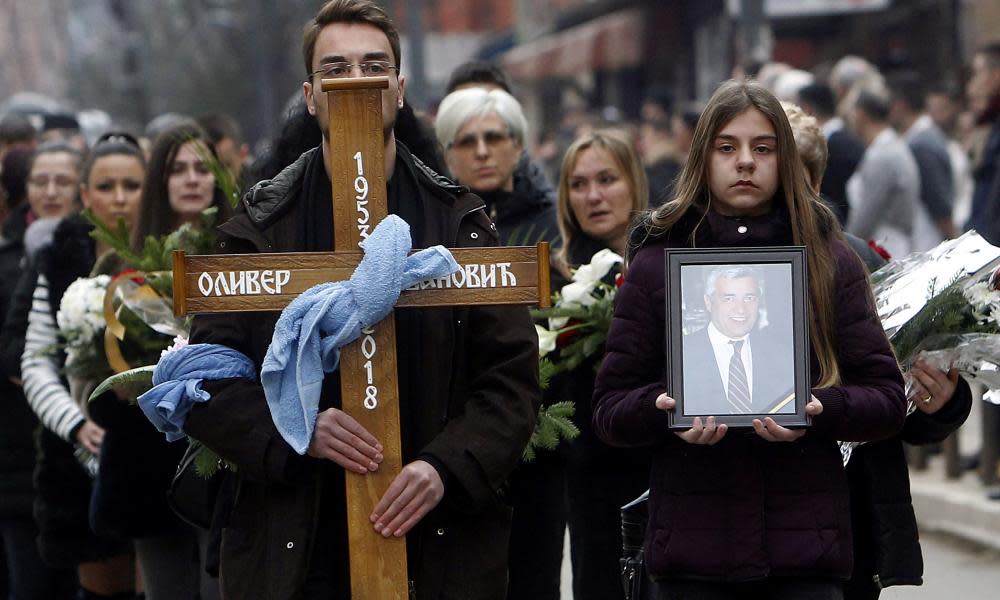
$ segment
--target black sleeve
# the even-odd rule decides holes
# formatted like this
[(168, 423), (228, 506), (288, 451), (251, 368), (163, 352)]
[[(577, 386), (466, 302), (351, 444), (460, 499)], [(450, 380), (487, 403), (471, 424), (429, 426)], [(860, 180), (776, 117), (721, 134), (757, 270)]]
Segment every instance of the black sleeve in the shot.
[(959, 378), (958, 384), (952, 399), (937, 412), (931, 415), (916, 410), (906, 418), (902, 433), (902, 438), (905, 442), (916, 445), (921, 445), (935, 443), (942, 441), (964, 423), (970, 413), (972, 404), (972, 398), (970, 386), (963, 378)]
[(0, 366), (5, 377), (16, 378), (21, 378), (21, 358), (23, 351), (28, 322), (28, 316), (32, 303), (32, 298), (37, 281), (37, 270), (33, 262), (28, 262), (22, 271), (7, 305), (3, 306), (5, 316), (2, 329), (0, 333)]

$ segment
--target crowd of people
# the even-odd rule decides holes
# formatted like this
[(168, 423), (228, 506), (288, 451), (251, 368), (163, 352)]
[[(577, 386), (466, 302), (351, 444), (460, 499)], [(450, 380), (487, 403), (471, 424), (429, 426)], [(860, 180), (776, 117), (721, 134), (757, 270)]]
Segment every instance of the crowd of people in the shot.
[[(343, 474), (375, 472), (383, 460), (381, 443), (340, 408), (339, 377), (328, 373), (308, 452), (297, 454), (275, 429), (261, 382), (229, 375), (202, 383), (211, 400), (189, 408), (184, 431), (228, 461), (205, 528), (174, 515), (166, 496), (185, 447), (167, 442), (122, 391), (85, 401), (97, 382), (67, 375), (59, 345), (59, 302), (76, 278), (120, 272), (122, 265), (79, 211), (111, 227), (124, 220), (134, 248), (185, 225), (203, 227), (202, 210), (218, 208), (218, 249), (230, 253), (332, 250), (330, 181), (321, 145), (329, 140), (325, 101), (315, 87), (322, 77), (387, 75), (383, 112), (389, 210), (410, 223), (414, 247), (553, 244), (553, 290), (602, 249), (627, 259), (604, 279), (620, 286), (605, 350), (539, 386), (537, 337), (524, 307), (477, 306), (398, 311), (396, 321), (404, 468), (370, 519), (378, 534), (407, 538), (410, 582), (416, 598), (559, 599), (564, 537), (568, 528), (574, 599), (622, 598), (620, 507), (650, 490), (645, 557), (648, 598), (877, 598), (883, 586), (921, 583), (922, 568), (902, 443), (936, 443), (959, 427), (969, 414), (972, 392), (958, 375), (918, 362), (910, 370), (915, 411), (907, 417), (902, 374), (875, 313), (866, 272), (972, 229), (1000, 244), (1000, 43), (976, 51), (966, 90), (929, 87), (913, 73), (883, 73), (861, 57), (846, 57), (822, 74), (769, 63), (722, 84), (704, 104), (677, 102), (667, 90), (652, 88), (635, 121), (573, 108), (556, 128), (537, 136), (505, 74), (492, 63), (470, 62), (456, 69), (433, 116), (407, 103), (398, 30), (387, 15), (367, 0), (330, 0), (306, 27), (303, 42), (306, 80), (301, 98), (288, 106), (277, 133), (253, 160), (234, 119), (225, 115), (162, 115), (137, 134), (112, 127), (91, 142), (60, 119), (40, 129), (22, 114), (0, 115), (0, 309), (1, 327), (0, 522), (9, 598), (308, 598), (350, 598)], [(791, 430), (767, 416), (742, 429), (697, 416), (691, 429), (674, 433), (666, 425), (676, 403), (665, 383), (665, 248), (745, 247), (807, 247), (811, 427)], [(278, 314), (200, 315), (193, 322), (190, 342), (238, 353), (260, 370)], [(539, 406), (570, 400), (578, 437), (521, 461)], [(709, 334), (735, 342), (740, 367), (750, 364), (756, 315), (730, 332), (721, 322)], [(733, 270), (719, 274), (704, 302), (721, 302), (713, 291), (748, 277)], [(865, 441), (845, 468), (837, 440)], [(234, 208), (228, 194), (235, 186), (247, 194)], [(756, 304), (761, 285), (753, 281), (747, 296)]]

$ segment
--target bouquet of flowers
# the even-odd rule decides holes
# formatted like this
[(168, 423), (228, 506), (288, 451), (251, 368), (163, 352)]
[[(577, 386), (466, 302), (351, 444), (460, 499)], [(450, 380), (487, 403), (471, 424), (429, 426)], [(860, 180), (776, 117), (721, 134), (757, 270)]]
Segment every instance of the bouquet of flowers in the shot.
[(76, 279), (64, 292), (56, 317), (60, 347), (66, 354), (65, 368), (68, 375), (84, 379), (93, 379), (106, 376), (108, 372), (107, 362), (104, 358), (103, 347), (103, 338), (105, 326), (104, 311), (104, 298), (111, 278), (105, 274), (93, 277)]
[[(978, 382), (990, 388), (1000, 388), (1000, 249), (991, 245), (975, 232), (969, 232), (958, 238), (947, 241), (924, 253), (915, 253), (887, 265), (872, 274), (872, 286), (877, 312), (902, 368), (909, 397), (911, 382), (908, 370), (918, 356), (934, 367), (946, 371), (954, 366), (968, 382)], [(840, 442), (845, 466), (858, 442)], [(1000, 404), (997, 392), (989, 392), (983, 396), (985, 400)], [(910, 401), (907, 415), (916, 408)]]
[(550, 375), (575, 368), (585, 361), (603, 350), (613, 314), (614, 299), (620, 279), (613, 285), (603, 281), (611, 269), (623, 262), (622, 258), (610, 250), (605, 249), (596, 253), (589, 264), (582, 265), (573, 272), (571, 282), (554, 295), (552, 308), (532, 311), (535, 318), (548, 318), (548, 328), (536, 325), (539, 341), (540, 358), (544, 358), (557, 350), (557, 358), (547, 360), (551, 365), (547, 370)]
[(107, 327), (104, 337), (104, 353), (111, 368), (102, 377), (103, 381), (90, 395), (91, 400), (113, 388), (125, 389), (132, 400), (151, 386), (152, 372), (163, 351), (180, 337), (186, 340), (190, 327), (190, 320), (175, 317), (173, 313), (172, 284), (172, 252), (178, 249), (198, 253), (210, 253), (214, 239), (213, 228), (217, 212), (216, 207), (203, 211), (201, 227), (186, 224), (163, 237), (148, 236), (140, 252), (131, 248), (127, 229), (122, 221), (113, 229), (84, 212), (96, 228), (92, 235), (112, 248), (117, 259), (130, 267), (112, 278), (103, 300)]
[[(604, 281), (613, 267), (622, 263), (622, 257), (606, 249), (596, 253), (589, 264), (582, 265), (574, 271), (570, 282), (553, 295), (553, 308), (532, 311), (532, 316), (538, 319), (547, 319), (548, 327), (535, 324), (539, 340), (539, 368), (542, 388), (546, 389), (551, 377), (561, 372), (573, 370), (590, 358), (602, 353), (613, 314), (614, 297), (620, 281), (620, 274), (614, 286)], [(579, 435), (579, 429), (570, 421), (576, 409), (572, 401), (563, 401), (542, 407), (538, 416), (538, 423), (524, 454), (524, 461), (532, 461), (538, 448), (554, 449), (561, 439), (570, 440)]]
[(980, 382), (989, 387), (1000, 387), (1000, 372), (998, 368), (1000, 341), (1000, 249), (990, 245), (973, 231), (944, 243), (925, 253), (911, 255), (902, 261), (888, 265), (873, 275), (873, 290), (876, 301), (876, 308), (902, 367), (906, 370), (919, 355), (936, 367), (946, 371), (954, 365), (969, 382)]

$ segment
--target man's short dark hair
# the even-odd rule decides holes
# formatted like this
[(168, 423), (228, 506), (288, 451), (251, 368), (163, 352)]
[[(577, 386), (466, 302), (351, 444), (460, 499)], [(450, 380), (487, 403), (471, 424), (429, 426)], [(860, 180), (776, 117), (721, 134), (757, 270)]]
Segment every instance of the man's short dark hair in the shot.
[(799, 89), (798, 96), (800, 103), (807, 104), (814, 110), (815, 114), (823, 118), (828, 118), (834, 116), (836, 108), (836, 101), (832, 88), (828, 85), (821, 83), (814, 83)]
[(991, 68), (1000, 68), (1000, 41), (995, 41), (981, 46), (977, 49), (975, 54), (984, 56)]
[(223, 139), (228, 138), (238, 145), (243, 142), (240, 125), (232, 116), (224, 113), (209, 113), (198, 117), (197, 122), (207, 134), (212, 144), (217, 146)]
[(651, 103), (660, 107), (664, 114), (669, 115), (674, 111), (675, 101), (675, 97), (673, 91), (667, 86), (660, 84), (653, 84), (648, 89), (643, 99), (643, 104)]
[(887, 96), (865, 89), (858, 92), (854, 105), (875, 121), (885, 123), (888, 119), (891, 106)]
[(30, 143), (36, 139), (38, 133), (27, 116), (17, 113), (9, 113), (0, 118), (0, 144)]
[(331, 0), (322, 6), (315, 16), (306, 24), (303, 34), (303, 56), (307, 75), (312, 72), (312, 62), (318, 37), (323, 28), (334, 23), (366, 24), (375, 27), (383, 32), (387, 37), (394, 56), (396, 68), (401, 67), (401, 55), (399, 34), (392, 21), (382, 8), (368, 0)]
[(44, 115), (43, 122), (43, 131), (62, 130), (78, 131), (80, 129), (79, 122), (75, 115), (65, 112), (56, 112)]
[(917, 73), (911, 72), (902, 72), (893, 74), (887, 79), (892, 101), (901, 101), (907, 105), (912, 111), (921, 112), (925, 110), (927, 92), (926, 87), (921, 78)]
[(656, 117), (643, 120), (642, 124), (649, 127), (658, 132), (662, 133), (669, 134), (671, 130), (671, 122), (669, 116), (664, 117)]
[(510, 95), (512, 92), (506, 75), (499, 66), (494, 63), (485, 61), (469, 61), (455, 68), (452, 72), (445, 91), (449, 94), (461, 85), (482, 83), (495, 85)]

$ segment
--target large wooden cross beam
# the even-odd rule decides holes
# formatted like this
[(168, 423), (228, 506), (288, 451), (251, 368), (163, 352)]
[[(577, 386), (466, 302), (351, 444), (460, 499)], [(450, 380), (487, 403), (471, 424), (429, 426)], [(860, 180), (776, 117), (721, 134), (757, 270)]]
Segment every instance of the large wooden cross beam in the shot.
[[(321, 282), (347, 280), (361, 259), (359, 244), (388, 213), (386, 191), (381, 90), (389, 86), (384, 77), (322, 80), (322, 91), (328, 92), (331, 146), (329, 154), (333, 201), (335, 252), (197, 256), (174, 255), (174, 305), (176, 314), (279, 310), (304, 291)], [(384, 538), (375, 531), (368, 517), (402, 467), (396, 363), (395, 322), (392, 315), (362, 333), (363, 337), (342, 349), (340, 358), (342, 408), (383, 444), (383, 462), (375, 473), (361, 475), (346, 471), (346, 483), (351, 587), (353, 600), (406, 600), (408, 596), (406, 548), (403, 538)], [(549, 307), (549, 247), (544, 242), (535, 247), (452, 249), (462, 269), (451, 276), (426, 281), (403, 292), (396, 307), (490, 304), (534, 304)]]

